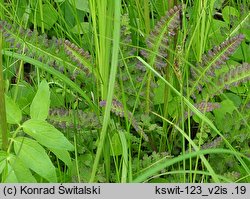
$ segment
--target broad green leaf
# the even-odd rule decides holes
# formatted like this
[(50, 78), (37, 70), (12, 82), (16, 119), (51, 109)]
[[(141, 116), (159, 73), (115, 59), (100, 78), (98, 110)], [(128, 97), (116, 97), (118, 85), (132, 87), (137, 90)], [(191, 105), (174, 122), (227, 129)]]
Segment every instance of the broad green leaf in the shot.
[[(54, 24), (55, 24), (58, 19), (58, 15), (56, 11), (53, 7), (52, 4), (50, 4), (46, 3), (42, 5), (42, 11), (38, 10), (37, 15), (36, 14), (37, 19), (36, 21), (38, 26), (41, 27), (42, 27), (42, 23), (44, 24), (44, 28), (49, 30), (50, 29), (51, 29)], [(43, 20), (42, 20), (40, 12), (44, 13), (43, 14)]]
[(245, 42), (241, 44), (241, 48), (238, 48), (234, 53), (232, 56), (234, 59), (239, 60), (245, 60), (246, 62), (250, 62), (250, 56), (245, 56), (250, 54), (250, 45), (245, 43)]
[[(242, 28), (242, 32), (245, 36), (247, 40), (250, 40), (250, 29), (248, 28)], [(249, 19), (249, 21), (250, 21), (250, 20)]]
[(17, 155), (23, 162), (27, 168), (29, 168), (50, 182), (57, 182), (56, 170), (45, 150), (38, 142), (29, 138), (23, 137), (16, 137), (18, 138), (13, 139), (14, 143), (14, 150)]
[(76, 20), (74, 10), (73, 10), (71, 5), (68, 0), (64, 2), (63, 2), (60, 7), (61, 10), (63, 14), (65, 19), (65, 24), (66, 22), (68, 26), (72, 28), (73, 26), (76, 22), (75, 22)]
[(49, 86), (45, 79), (40, 84), (38, 88), (38, 90), (34, 98), (30, 107), (30, 115), (32, 119), (44, 120), (47, 118), (49, 110), (50, 102), (50, 95)]
[(164, 102), (164, 89), (165, 87), (164, 82), (159, 80), (158, 83), (159, 87), (158, 85), (154, 90), (155, 97), (154, 98), (154, 105), (163, 104)]
[(244, 84), (241, 86), (239, 86), (230, 88), (230, 91), (238, 94), (243, 94), (247, 92), (248, 92), (247, 86), (246, 88), (244, 85)]
[(18, 182), (25, 183), (33, 183), (37, 182), (36, 180), (29, 169), (25, 166), (23, 162), (17, 157), (13, 155), (11, 155), (8, 159), (8, 170), (9, 172), (6, 179), (5, 178), (5, 182), (12, 183), (20, 183)]
[(7, 167), (5, 168), (8, 172), (9, 171), (6, 177), (6, 178), (3, 179), (3, 182), (6, 183), (17, 183), (18, 181), (17, 176), (15, 174), (14, 170), (9, 163), (8, 165), (7, 163)]
[(52, 148), (49, 149), (61, 160), (70, 168), (72, 168), (72, 163), (70, 155), (68, 151), (67, 150)]
[(21, 111), (18, 106), (11, 98), (6, 95), (5, 96), (6, 113), (7, 119), (7, 123), (12, 124), (17, 124), (21, 121), (22, 117), (22, 115)]
[(8, 156), (6, 152), (4, 151), (0, 151), (0, 174), (1, 174), (6, 166), (6, 160)]
[[(229, 25), (225, 22), (220, 20), (214, 19), (212, 19), (212, 21), (209, 34), (209, 41), (210, 45), (209, 48), (210, 48), (219, 43), (225, 40), (225, 36), (224, 35), (226, 32), (224, 31), (229, 31)], [(224, 32), (225, 32), (223, 35), (222, 33)]]
[(218, 10), (220, 10), (222, 8), (224, 0), (215, 0), (214, 4), (214, 8)]
[(220, 103), (221, 107), (218, 109), (216, 109), (213, 111), (215, 115), (216, 116), (222, 120), (223, 120), (225, 114), (227, 113), (232, 114), (235, 108), (235, 107), (234, 103), (231, 100), (227, 99), (229, 100), (224, 100)]
[[(163, 81), (159, 80), (157, 83), (158, 85), (154, 90), (155, 95), (154, 100), (154, 105), (163, 104), (164, 102), (164, 93), (165, 85)], [(172, 97), (171, 93), (169, 93), (169, 97), (168, 101), (171, 101), (173, 97)]]
[(81, 161), (85, 164), (84, 165), (91, 167), (93, 166), (94, 159), (92, 154), (91, 153), (87, 153), (86, 154), (79, 156), (81, 157)]
[[(16, 102), (22, 111), (22, 113), (29, 114), (30, 112), (30, 105), (32, 101), (34, 98), (35, 94), (34, 87), (28, 83), (24, 81), (22, 81), (18, 83), (20, 84), (13, 85), (10, 90), (11, 96), (15, 96), (16, 94)], [(16, 93), (17, 89), (18, 91), (17, 96)]]
[(73, 5), (71, 6), (75, 6), (77, 8), (75, 9), (81, 10), (87, 12), (91, 11), (89, 9), (89, 5), (88, 0), (70, 0), (69, 2)]
[(36, 120), (31, 119), (25, 122), (24, 122), (22, 126), (25, 133), (26, 133), (35, 139), (41, 144), (49, 148), (49, 149), (53, 149), (70, 150), (68, 151), (74, 150), (74, 147), (73, 146), (62, 133), (53, 126), (47, 122), (46, 121)]
[(122, 153), (122, 147), (121, 142), (119, 136), (119, 135), (120, 134), (116, 133), (112, 136), (111, 141), (111, 143), (110, 154), (114, 156), (121, 155)]
[(25, 20), (23, 21), (27, 20), (30, 12), (31, 11), (29, 3), (26, 1), (20, 1), (19, 0), (17, 9), (15, 13), (16, 17), (18, 17), (20, 19)]
[(173, 98), (169, 103), (168, 108), (168, 112), (170, 116), (175, 117), (176, 117), (178, 113), (178, 109), (177, 111), (176, 107), (180, 107), (181, 106), (181, 102), (179, 97), (173, 97)]
[(93, 167), (94, 158), (92, 154), (88, 153), (86, 153), (78, 156), (77, 161), (74, 160), (73, 164), (76, 165), (79, 165), (78, 171), (75, 165), (73, 168), (72, 171), (72, 175), (75, 176), (79, 175), (79, 171), (80, 173), (80, 177), (82, 181), (88, 181), (90, 179), (92, 167)]
[(233, 7), (229, 6), (227, 6), (222, 10), (222, 14), (223, 18), (225, 21), (225, 23), (226, 21), (229, 25), (231, 21), (230, 16), (233, 16), (238, 18), (239, 17), (239, 13), (237, 9)]
[(80, 23), (78, 26), (78, 24), (74, 26), (71, 30), (71, 32), (75, 33), (76, 34), (85, 34), (89, 32), (89, 23), (87, 22), (84, 22)]
[(237, 108), (241, 105), (242, 101), (242, 99), (243, 98), (239, 97), (240, 96), (233, 93), (225, 93), (225, 94), (228, 98), (229, 99), (232, 101)]

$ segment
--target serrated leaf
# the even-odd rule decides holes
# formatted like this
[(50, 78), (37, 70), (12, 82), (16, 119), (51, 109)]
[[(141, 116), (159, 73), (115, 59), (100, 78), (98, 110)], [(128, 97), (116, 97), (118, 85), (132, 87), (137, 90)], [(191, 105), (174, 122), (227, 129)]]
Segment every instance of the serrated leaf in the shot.
[(75, 176), (79, 175), (80, 170), (80, 175), (82, 181), (88, 181), (91, 175), (91, 171), (93, 166), (94, 158), (92, 154), (87, 153), (85, 154), (79, 155), (77, 159), (77, 163), (74, 159), (74, 165), (77, 164), (79, 165), (79, 172), (78, 172), (76, 167), (73, 167), (72, 172), (73, 176)]
[(229, 24), (230, 24), (231, 20), (230, 21), (230, 16), (232, 16), (239, 17), (239, 13), (237, 9), (233, 7), (229, 6), (226, 6), (222, 11), (222, 16), (225, 21)]
[(47, 122), (46, 121), (36, 120), (31, 119), (25, 122), (24, 122), (22, 126), (25, 133), (26, 133), (35, 139), (41, 144), (49, 148), (50, 149), (69, 150), (69, 151), (74, 150), (73, 146), (62, 133), (53, 126)]
[(36, 180), (29, 169), (27, 168), (19, 158), (13, 155), (12, 154), (9, 158), (8, 156), (8, 170), (9, 172), (7, 177), (4, 182), (13, 183), (33, 183), (37, 182)]
[[(214, 46), (216, 43), (224, 41), (224, 39), (225, 39), (223, 34), (222, 33), (223, 28), (225, 31), (228, 27), (228, 24), (225, 22), (220, 20), (214, 19), (212, 19), (211, 28), (210, 27), (209, 38), (210, 38), (209, 41), (211, 42), (211, 46)], [(216, 40), (214, 39), (215, 37), (216, 39)]]
[(68, 151), (67, 150), (52, 148), (49, 149), (61, 160), (70, 168), (72, 168), (72, 163), (70, 155)]
[(214, 8), (217, 8), (215, 9), (220, 10), (222, 7), (224, 0), (215, 0), (214, 4)]
[(22, 118), (22, 114), (21, 111), (18, 106), (11, 98), (6, 95), (5, 96), (6, 113), (7, 121), (7, 123), (12, 124), (19, 124), (19, 122), (20, 122)]
[(13, 138), (14, 144), (14, 150), (17, 155), (23, 162), (26, 166), (50, 182), (57, 182), (56, 170), (45, 150), (38, 142), (29, 138), (23, 137), (18, 137), (14, 139)]
[(226, 113), (232, 114), (235, 108), (235, 107), (234, 103), (230, 100), (225, 100), (220, 103), (221, 105), (221, 107), (217, 109), (216, 109), (213, 111), (216, 119), (216, 121), (221, 121), (222, 124), (223, 122), (223, 121), (225, 118)]
[(38, 88), (37, 92), (34, 98), (30, 107), (30, 115), (32, 119), (43, 120), (44, 120), (47, 118), (49, 110), (50, 102), (50, 95), (49, 86), (45, 79), (40, 84)]

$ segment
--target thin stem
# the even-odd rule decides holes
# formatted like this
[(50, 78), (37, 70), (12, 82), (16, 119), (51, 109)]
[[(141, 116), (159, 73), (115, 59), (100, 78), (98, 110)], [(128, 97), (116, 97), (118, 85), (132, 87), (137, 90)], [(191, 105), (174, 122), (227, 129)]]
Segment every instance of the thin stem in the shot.
[(149, 11), (150, 13), (149, 8), (149, 2), (148, 0), (144, 0), (143, 3), (144, 3), (143, 5), (144, 9), (144, 13), (145, 27), (145, 32), (147, 36), (150, 30), (150, 16)]
[(7, 151), (8, 147), (8, 143), (7, 126), (6, 111), (4, 93), (4, 82), (3, 75), (2, 58), (2, 33), (0, 33), (0, 108), (0, 132), (2, 136), (2, 149), (5, 151)]

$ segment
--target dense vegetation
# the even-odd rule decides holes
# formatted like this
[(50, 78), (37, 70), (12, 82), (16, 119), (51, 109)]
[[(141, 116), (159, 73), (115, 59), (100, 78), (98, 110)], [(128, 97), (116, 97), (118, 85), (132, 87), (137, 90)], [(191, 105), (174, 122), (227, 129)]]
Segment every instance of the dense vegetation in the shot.
[(249, 0), (206, 0), (202, 1), (144, 0), (30, 0), (0, 0), (0, 130), (1, 134), (0, 167), (1, 182), (250, 182), (250, 23)]

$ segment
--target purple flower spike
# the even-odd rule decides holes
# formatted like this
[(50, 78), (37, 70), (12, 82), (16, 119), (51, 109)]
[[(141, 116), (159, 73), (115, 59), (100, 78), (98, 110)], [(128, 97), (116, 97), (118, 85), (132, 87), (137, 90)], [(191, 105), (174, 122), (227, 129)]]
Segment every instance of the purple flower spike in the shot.
[(106, 100), (103, 100), (99, 102), (99, 106), (102, 107), (106, 106)]

